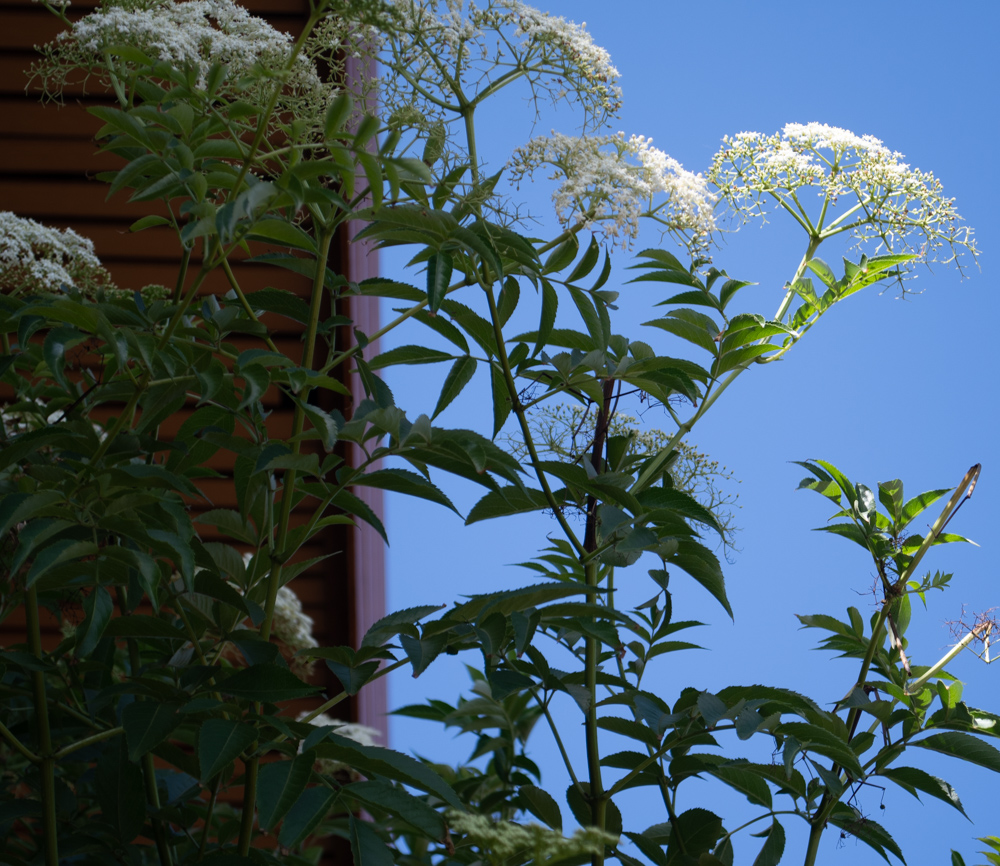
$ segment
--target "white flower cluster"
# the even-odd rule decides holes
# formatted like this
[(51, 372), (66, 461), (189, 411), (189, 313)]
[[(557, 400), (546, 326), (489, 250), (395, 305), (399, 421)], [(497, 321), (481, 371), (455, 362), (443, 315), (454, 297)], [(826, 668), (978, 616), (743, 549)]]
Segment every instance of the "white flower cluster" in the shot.
[[(398, 0), (393, 6), (395, 17), (394, 24), (406, 32), (421, 33), (444, 45), (456, 56), (466, 56), (468, 48), (464, 44), (482, 36), (482, 30), (473, 19), (464, 17), (465, 0), (445, 0), (438, 2), (423, 0)], [(476, 10), (473, 5), (472, 10), (474, 15)]]
[[(638, 234), (640, 217), (647, 216), (654, 218), (673, 233), (691, 238), (695, 244), (703, 243), (715, 228), (714, 213), (715, 199), (702, 176), (685, 170), (678, 162), (651, 145), (651, 139), (633, 135), (628, 139), (620, 132), (612, 136), (573, 137), (554, 133), (551, 137), (537, 137), (516, 151), (510, 163), (513, 181), (518, 182), (545, 164), (555, 168), (550, 179), (562, 181), (552, 196), (557, 215), (562, 225), (581, 224), (587, 229), (599, 226), (605, 236), (627, 248)], [(656, 204), (655, 198), (665, 194), (666, 201)]]
[[(282, 641), (294, 652), (304, 649), (317, 648), (319, 645), (312, 633), (314, 620), (304, 612), (301, 601), (289, 585), (278, 587), (272, 621), (272, 635)], [(244, 552), (243, 557), (244, 566), (249, 566), (254, 556), (254, 552)]]
[(594, 827), (578, 828), (572, 837), (567, 837), (558, 831), (534, 823), (522, 825), (511, 822), (493, 822), (488, 816), (449, 810), (446, 815), (450, 829), (465, 836), (476, 847), (485, 849), (498, 859), (521, 855), (533, 860), (536, 864), (555, 859), (561, 860), (566, 858), (590, 854), (603, 854), (605, 846), (617, 844), (619, 838)]
[(50, 291), (75, 289), (90, 295), (104, 288), (113, 288), (113, 281), (94, 253), (93, 242), (70, 229), (60, 230), (47, 227), (33, 220), (19, 217), (7, 210), (0, 213), (0, 293)]
[[(939, 247), (949, 249), (948, 261), (953, 260), (963, 247), (976, 255), (971, 229), (959, 225), (961, 219), (951, 198), (944, 197), (940, 181), (931, 173), (912, 168), (877, 138), (814, 122), (806, 124), (787, 124), (781, 132), (769, 136), (751, 131), (723, 138), (723, 145), (714, 158), (708, 178), (719, 187), (724, 198), (743, 216), (762, 215), (768, 198), (796, 214), (801, 223), (821, 237), (848, 231), (860, 242), (878, 238), (889, 251), (898, 244), (907, 249), (916, 246), (923, 257), (933, 259)], [(813, 187), (824, 201), (821, 215), (814, 220), (796, 195), (799, 189)], [(916, 235), (915, 246), (906, 236)]]
[[(133, 3), (105, 6), (84, 17), (56, 39), (55, 49), (72, 55), (92, 54), (96, 64), (102, 62), (105, 49), (110, 46), (127, 45), (175, 66), (193, 68), (198, 72), (198, 87), (204, 87), (210, 67), (216, 63), (228, 64), (230, 79), (237, 79), (258, 65), (271, 69), (283, 67), (290, 55), (293, 40), (288, 34), (277, 31), (263, 19), (254, 16), (233, 0), (188, 0), (182, 3), (171, 0), (141, 0)], [(297, 61), (290, 85), (308, 90), (320, 84), (311, 63), (301, 56)]]
[[(320, 714), (308, 722), (317, 727), (333, 727), (335, 734), (354, 741), (363, 746), (377, 746), (376, 740), (381, 736), (381, 732), (374, 728), (358, 723), (350, 723), (332, 718), (325, 714)], [(345, 770), (353, 774), (353, 770), (341, 761), (329, 758), (319, 758), (316, 763), (316, 768), (318, 772), (329, 775)], [(298, 720), (302, 721), (311, 713), (307, 711), (299, 714)], [(301, 742), (298, 750), (301, 752)]]
[(291, 588), (287, 585), (279, 588), (276, 598), (272, 623), (272, 634), (295, 651), (314, 648), (319, 645), (312, 634), (313, 619), (304, 612), (301, 601)]
[(516, 35), (524, 37), (524, 48), (534, 44), (550, 46), (564, 59), (567, 65), (609, 114), (616, 114), (621, 105), (622, 93), (617, 83), (621, 75), (612, 63), (610, 55), (604, 48), (595, 44), (584, 23), (578, 25), (562, 17), (544, 13), (518, 0), (498, 0), (497, 7), (507, 9), (517, 27)]

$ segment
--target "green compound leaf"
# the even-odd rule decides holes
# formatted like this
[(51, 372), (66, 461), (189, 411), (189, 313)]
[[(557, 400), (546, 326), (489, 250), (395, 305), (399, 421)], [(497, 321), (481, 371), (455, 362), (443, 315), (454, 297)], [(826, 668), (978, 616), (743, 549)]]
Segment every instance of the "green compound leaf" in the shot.
[(236, 758), (257, 739), (257, 729), (249, 724), (227, 719), (209, 719), (202, 724), (198, 737), (198, 753), (202, 780), (208, 780)]

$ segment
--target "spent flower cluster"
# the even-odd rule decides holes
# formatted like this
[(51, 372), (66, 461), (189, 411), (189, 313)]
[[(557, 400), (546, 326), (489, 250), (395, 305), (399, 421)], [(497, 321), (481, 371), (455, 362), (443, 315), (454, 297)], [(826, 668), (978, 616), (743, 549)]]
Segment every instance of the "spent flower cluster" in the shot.
[[(695, 247), (704, 246), (715, 227), (714, 210), (716, 199), (703, 176), (684, 169), (680, 163), (652, 145), (651, 138), (633, 135), (627, 139), (622, 131), (614, 135), (576, 137), (553, 133), (552, 137), (536, 137), (515, 152), (510, 163), (513, 181), (519, 182), (546, 164), (554, 169), (550, 178), (561, 182), (552, 196), (557, 215), (564, 227), (576, 226), (600, 232), (626, 249), (638, 235), (640, 218), (649, 217), (660, 223), (666, 230)], [(656, 204), (657, 196), (665, 196), (665, 200)]]
[[(745, 218), (764, 214), (768, 200), (789, 211), (812, 236), (822, 238), (849, 231), (860, 244), (877, 239), (880, 250), (891, 252), (915, 251), (923, 260), (951, 262), (964, 251), (977, 254), (971, 228), (964, 226), (952, 199), (945, 196), (938, 178), (902, 162), (902, 154), (889, 150), (878, 138), (815, 122), (806, 124), (790, 123), (773, 136), (749, 131), (726, 137), (711, 166), (708, 179), (719, 187), (723, 199)], [(800, 189), (814, 188), (823, 202), (818, 215), (810, 213), (798, 196)]]
[(2, 211), (0, 215), (0, 292), (6, 294), (76, 290), (91, 297), (100, 291), (115, 288), (110, 276), (95, 254), (93, 242), (70, 229), (62, 230), (47, 227), (33, 220), (20, 217), (9, 211)]

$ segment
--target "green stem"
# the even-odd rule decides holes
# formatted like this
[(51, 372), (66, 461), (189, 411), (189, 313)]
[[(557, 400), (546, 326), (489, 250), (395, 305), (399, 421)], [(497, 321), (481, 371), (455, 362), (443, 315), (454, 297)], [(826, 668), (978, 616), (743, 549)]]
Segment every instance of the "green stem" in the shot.
[[(148, 751), (141, 759), (141, 768), (147, 802), (155, 813), (161, 809), (152, 753)], [(172, 866), (173, 862), (172, 853), (168, 843), (165, 829), (159, 817), (154, 815), (150, 820), (161, 866)], [(127, 638), (126, 642), (131, 676), (132, 680), (138, 677), (141, 664), (137, 641), (133, 638)], [(128, 611), (126, 590), (120, 586), (115, 589), (120, 613), (125, 616)]]
[(190, 306), (208, 275), (217, 266), (218, 262), (212, 263), (210, 259), (206, 258), (187, 293), (183, 295), (177, 310), (173, 314), (157, 345), (157, 350), (161, 351), (168, 344), (174, 333), (186, 314)]
[(10, 743), (12, 747), (30, 762), (34, 764), (40, 764), (42, 759), (28, 748), (2, 723), (0, 723), (0, 735)]
[[(261, 628), (261, 636), (264, 641), (270, 639), (274, 608), (279, 587), (282, 566), (289, 554), (285, 549), (297, 475), (295, 469), (287, 469), (283, 478), (279, 522), (274, 548), (278, 552), (277, 563), (272, 556), (265, 607), (265, 616)], [(325, 291), (325, 275), (335, 229), (325, 228), (319, 238), (316, 271), (311, 292), (310, 312), (301, 366), (310, 370), (314, 367), (319, 323)], [(306, 403), (311, 389), (306, 385), (299, 394), (294, 413), (291, 438), (293, 455), (300, 453), (301, 445), (300, 435), (304, 429), (305, 415), (303, 407)]]
[(465, 102), (462, 106), (461, 112), (466, 130), (466, 134), (473, 189), (479, 185), (479, 169), (475, 134), (474, 117), (475, 105)]
[(244, 793), (238, 849), (240, 856), (244, 857), (248, 856), (253, 836), (256, 794), (259, 764), (259, 757), (255, 754), (246, 764), (244, 782)]
[[(330, 699), (314, 710), (300, 718), (299, 721), (308, 723), (349, 697), (348, 692), (342, 692)], [(408, 658), (403, 658), (381, 669), (366, 682), (370, 683), (392, 672), (409, 663)], [(283, 734), (278, 734), (271, 742), (275, 744), (282, 742), (288, 738)]]
[(819, 846), (822, 835), (825, 829), (826, 819), (825, 816), (822, 822), (814, 822), (811, 824), (809, 838), (803, 866), (815, 866), (816, 858), (818, 854)]
[[(36, 729), (40, 761), (41, 791), (43, 815), (43, 845), (45, 866), (59, 866), (56, 808), (56, 794), (54, 778), (55, 760), (53, 754), (46, 693), (44, 671), (36, 670), (32, 672)], [(37, 587), (33, 585), (25, 591), (25, 602), (29, 648), (37, 660), (43, 661), (37, 592)]]
[(124, 729), (121, 726), (105, 730), (75, 742), (61, 749), (54, 753), (53, 759), (60, 760), (78, 750), (114, 737), (123, 733)]
[[(706, 393), (701, 405), (692, 417), (680, 426), (660, 454), (660, 458), (649, 464), (633, 485), (630, 492), (634, 495), (649, 487), (660, 474), (671, 452), (707, 412), (721, 395), (753, 362), (749, 362), (736, 368), (717, 386)], [(811, 236), (809, 243), (786, 293), (774, 316), (775, 321), (785, 315), (795, 295), (792, 285), (801, 278), (806, 269), (808, 262), (813, 256), (821, 242), (821, 238)]]
[(184, 283), (186, 280), (189, 264), (192, 253), (192, 247), (186, 245), (183, 249), (181, 263), (175, 283), (175, 287), (172, 297), (172, 302), (177, 303), (182, 296)]
[[(261, 113), (255, 134), (240, 168), (239, 174), (229, 196), (229, 201), (234, 201), (240, 192), (247, 175), (265, 138), (268, 124), (273, 114), (278, 99), (286, 84), (281, 76), (276, 80), (267, 105)], [(290, 72), (294, 67), (305, 43), (323, 13), (320, 9), (314, 9), (305, 23), (286, 60), (283, 71)]]
[(210, 829), (218, 794), (221, 785), (222, 773), (216, 775), (216, 778), (211, 793), (204, 820), (204, 824), (196, 861), (200, 861), (204, 856), (206, 845), (208, 841)]
[[(601, 771), (597, 700), (597, 676), (599, 664), (600, 644), (596, 637), (588, 635), (585, 640), (584, 678), (589, 700), (585, 721), (585, 734), (590, 792), (591, 819), (593, 826), (604, 831), (608, 796), (604, 791)], [(615, 380), (608, 379), (602, 382), (602, 401), (597, 413), (591, 457), (591, 466), (596, 474), (603, 473), (605, 466), (605, 448), (610, 419)], [(584, 553), (592, 553), (598, 548), (597, 513), (597, 498), (588, 495), (584, 541)], [(584, 567), (585, 581), (588, 588), (587, 601), (591, 606), (597, 604), (600, 575), (600, 564), (591, 558)], [(592, 866), (603, 866), (605, 857), (603, 849), (598, 853), (593, 854), (591, 860)]]
[(517, 386), (512, 374), (495, 298), (491, 287), (483, 286), (488, 301), (497, 347), (497, 355), (511, 402), (513, 411), (518, 421), (535, 475), (546, 499), (566, 537), (572, 545), (577, 554), (582, 555), (587, 552), (568, 523), (561, 505), (555, 498), (544, 472), (540, 467), (540, 461), (527, 420), (525, 409), (519, 402)]
[(573, 784), (581, 795), (583, 795), (583, 790), (577, 777), (575, 771), (555, 722), (549, 710), (548, 703), (539, 699), (534, 689), (531, 690), (537, 704), (542, 710), (558, 748), (564, 764), (567, 770)]
[[(224, 258), (221, 264), (232, 289), (234, 291), (244, 310), (252, 321), (259, 324), (259, 320), (249, 302), (238, 283), (230, 265), (228, 258)], [(281, 354), (269, 334), (265, 334), (264, 339), (269, 349), (277, 354)]]

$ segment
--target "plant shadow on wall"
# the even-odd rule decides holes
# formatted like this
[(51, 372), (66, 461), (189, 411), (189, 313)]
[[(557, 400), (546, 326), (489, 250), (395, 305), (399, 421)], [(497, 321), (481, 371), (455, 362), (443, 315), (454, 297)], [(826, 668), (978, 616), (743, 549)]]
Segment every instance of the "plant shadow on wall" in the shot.
[[(621, 103), (615, 67), (583, 28), (510, 0), (467, 9), (460, 3), (316, 2), (295, 41), (226, 0), (141, 0), (107, 5), (71, 23), (62, 4), (44, 4), (68, 26), (32, 69), (48, 96), (85, 77), (113, 91), (117, 105), (97, 108), (101, 149), (121, 160), (109, 190), (150, 207), (131, 229), (173, 233), (183, 258), (174, 285), (127, 292), (114, 287), (84, 238), (3, 214), (0, 372), (7, 390), (2, 446), (3, 616), (25, 616), (28, 643), (2, 650), (3, 860), (27, 863), (316, 863), (327, 837), (347, 839), (357, 864), (580, 862), (723, 863), (779, 863), (789, 820), (808, 825), (807, 864), (814, 862), (824, 831), (851, 833), (887, 858), (903, 856), (889, 831), (852, 809), (853, 792), (874, 777), (962, 808), (951, 786), (899, 760), (913, 746), (1000, 771), (996, 715), (968, 706), (941, 662), (924, 668), (905, 641), (911, 596), (946, 586), (947, 576), (917, 572), (930, 547), (963, 539), (942, 531), (976, 480), (967, 474), (926, 536), (907, 535), (909, 524), (949, 490), (905, 499), (900, 481), (869, 490), (820, 460), (807, 463), (809, 486), (835, 502), (839, 532), (871, 553), (884, 600), (868, 625), (856, 610), (802, 620), (829, 632), (828, 647), (861, 660), (857, 681), (831, 712), (821, 708), (842, 685), (814, 698), (767, 686), (729, 687), (714, 695), (672, 683), (670, 701), (643, 688), (653, 660), (691, 647), (677, 637), (696, 623), (673, 617), (670, 582), (688, 574), (732, 615), (711, 534), (726, 539), (731, 525), (693, 479), (712, 474), (684, 439), (739, 375), (783, 357), (835, 306), (864, 288), (902, 282), (914, 264), (976, 253), (970, 234), (933, 176), (910, 168), (877, 140), (815, 123), (726, 139), (706, 178), (686, 171), (643, 137), (603, 132)], [(466, 522), (548, 510), (560, 525), (531, 566), (535, 583), (460, 601), (442, 614), (434, 604), (394, 613), (374, 625), (357, 646), (316, 647), (293, 593), (311, 539), (326, 526), (363, 521), (386, 530), (354, 490), (369, 485), (452, 506), (431, 479), (444, 473), (484, 488)], [(417, 676), (443, 652), (481, 656), (472, 699), (407, 711), (476, 732), (483, 767), (434, 765), (394, 751), (323, 715), (385, 673), (407, 665)], [(507, 85), (578, 107), (582, 135), (536, 138), (512, 154), (511, 178), (549, 174), (561, 229), (547, 240), (522, 236), (498, 175), (483, 177), (476, 149), (476, 113)], [(746, 286), (708, 261), (717, 212), (726, 206), (749, 218), (771, 208), (802, 227), (804, 252), (772, 317), (736, 307)], [(614, 332), (614, 264), (647, 219), (688, 248), (690, 264), (663, 249), (639, 253), (633, 281), (663, 286), (665, 296), (642, 341)], [(413, 284), (377, 279), (354, 283), (329, 267), (333, 235), (352, 219), (367, 223), (360, 236), (412, 250)], [(401, 364), (447, 365), (434, 410), (409, 419), (377, 372)], [(548, 724), (572, 781), (564, 802), (583, 829), (566, 836), (559, 800), (545, 790), (526, 749), (533, 727)], [(700, 776), (735, 789), (762, 811), (744, 827), (684, 802), (680, 784)], [(492, 435), (432, 423), (480, 371), (494, 402)], [(248, 257), (307, 277), (307, 298), (274, 288), (245, 292), (231, 263)], [(665, 819), (649, 828), (624, 827), (615, 797), (639, 785), (656, 789)], [(204, 500), (220, 451), (232, 462), (238, 508), (210, 510), (193, 521), (190, 503)], [(377, 334), (361, 334), (343, 314), (345, 300), (384, 297), (403, 306)], [(649, 601), (622, 611), (615, 591), (641, 557), (653, 563)], [(350, 94), (342, 60), (376, 54), (383, 75)], [(552, 716), (555, 701), (576, 707), (584, 723), (579, 741), (563, 737)], [(739, 742), (756, 737), (781, 744), (772, 764), (741, 760)], [(842, 236), (863, 246), (836, 271), (816, 254)], [(268, 426), (268, 390), (295, 408), (290, 432)], [(273, 335), (285, 319), (305, 328), (302, 352), (283, 353)], [(42, 648), (40, 611), (49, 610), (68, 626), (58, 647)], [(318, 696), (308, 670), (321, 660), (342, 683), (339, 694)], [(990, 618), (974, 621), (958, 643), (989, 650)], [(631, 419), (660, 406), (673, 427), (653, 435)], [(410, 342), (371, 358), (362, 350), (397, 329)], [(513, 312), (532, 306), (538, 327), (512, 334)], [(228, 293), (198, 297), (210, 276), (223, 275)], [(189, 414), (173, 439), (162, 428), (185, 406)], [(366, 393), (355, 398), (341, 382), (356, 370)], [(222, 541), (200, 541), (196, 524), (214, 527)], [(381, 119), (357, 108), (378, 95)], [(343, 445), (357, 446), (357, 465), (345, 463)], [(377, 467), (394, 458), (410, 469)]]

